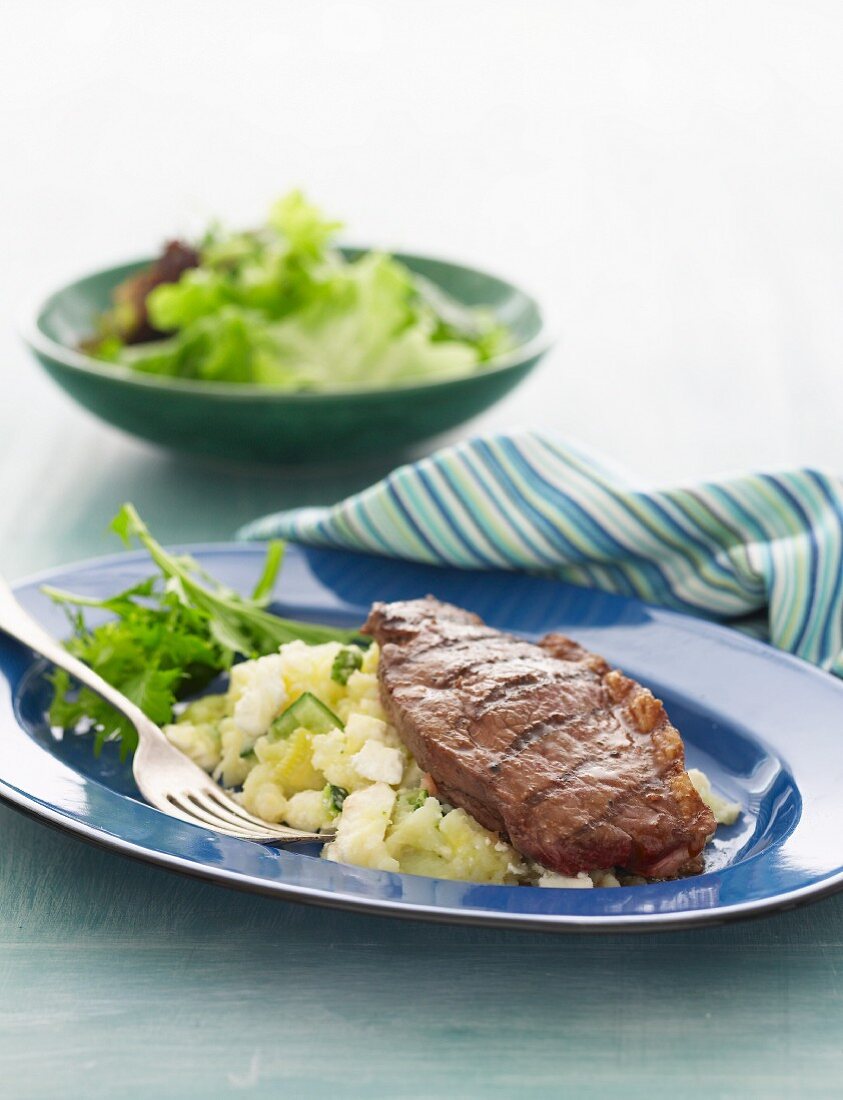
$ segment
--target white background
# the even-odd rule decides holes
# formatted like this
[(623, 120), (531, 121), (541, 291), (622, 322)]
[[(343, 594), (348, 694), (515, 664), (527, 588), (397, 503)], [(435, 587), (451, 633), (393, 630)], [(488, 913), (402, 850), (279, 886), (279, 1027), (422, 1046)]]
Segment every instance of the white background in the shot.
[[(180, 478), (188, 507), (183, 522), (169, 505), (169, 535), (221, 534), (276, 500), (271, 480), (219, 474), (234, 504), (223, 516), (202, 504), (208, 474), (127, 439), (78, 410), (38, 372), (14, 334), (17, 311), (36, 293), (86, 269), (153, 250), (167, 235), (196, 228), (209, 214), (252, 223), (274, 198), (295, 184), (348, 223), (350, 238), (460, 257), (524, 281), (546, 299), (560, 319), (563, 341), (542, 371), (473, 428), (532, 425), (574, 436), (648, 479), (666, 483), (758, 467), (808, 463), (843, 469), (841, 431), (843, 320), (843, 7), (840, 3), (558, 2), (483, 0), (276, 0), (120, 3), (104, 0), (6, 2), (0, 39), (0, 148), (3, 158), (0, 216), (0, 497), (0, 544), (15, 570), (65, 556), (74, 528), (64, 503), (97, 522), (130, 494), (154, 514), (163, 487)], [(34, 560), (14, 556), (15, 536), (24, 529)]]

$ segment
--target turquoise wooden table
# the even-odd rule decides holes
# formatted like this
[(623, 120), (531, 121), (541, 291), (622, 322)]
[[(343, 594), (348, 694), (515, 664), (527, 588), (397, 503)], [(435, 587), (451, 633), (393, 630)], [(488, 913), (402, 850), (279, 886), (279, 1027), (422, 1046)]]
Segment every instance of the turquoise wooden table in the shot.
[[(0, 1067), (14, 1098), (211, 1097), (245, 1094), (265, 1097), (596, 1096), (830, 1096), (843, 1075), (843, 896), (778, 917), (711, 930), (647, 937), (567, 938), (388, 921), (291, 905), (225, 890), (122, 860), (0, 807)], [(372, 469), (315, 477), (189, 464), (135, 445), (73, 412), (28, 371), (0, 415), (0, 467), (6, 474), (0, 559), (10, 575), (114, 548), (104, 526), (119, 500), (132, 498), (165, 541), (226, 537), (241, 520), (285, 501), (328, 499), (373, 477)], [(42, 451), (33, 455), (20, 423), (34, 408), (43, 427)]]
[[(670, 481), (759, 466), (814, 463), (843, 470), (839, 199), (843, 186), (840, 64), (843, 16), (838, 4), (694, 4), (407, 0), (399, 8), (386, 0), (145, 3), (141, 19), (107, 0), (68, 5), (10, 1), (0, 42), (0, 147), (15, 152), (0, 214), (0, 565), (10, 577), (115, 548), (104, 527), (121, 500), (133, 500), (158, 535), (171, 542), (227, 538), (240, 523), (285, 504), (327, 502), (377, 477), (381, 468), (295, 473), (189, 464), (131, 442), (78, 412), (37, 372), (13, 336), (19, 299), (79, 272), (151, 250), (164, 236), (201, 223), (208, 213), (252, 225), (275, 195), (302, 182), (360, 238), (464, 258), (555, 296), (564, 333), (560, 353), (482, 423), (486, 428), (519, 423), (569, 433), (651, 478)], [(15, 1100), (256, 1097), (325, 1100), (341, 1097), (829, 1097), (843, 1093), (843, 897), (750, 924), (654, 937), (563, 938), (402, 923), (298, 907), (203, 885), (92, 849), (0, 806), (0, 1095)], [(642, 394), (655, 430), (641, 430)]]

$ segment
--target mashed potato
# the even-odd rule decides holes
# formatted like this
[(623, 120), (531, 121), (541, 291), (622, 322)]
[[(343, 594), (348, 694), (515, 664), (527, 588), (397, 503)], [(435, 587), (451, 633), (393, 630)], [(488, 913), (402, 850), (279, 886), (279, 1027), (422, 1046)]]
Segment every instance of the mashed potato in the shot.
[[(165, 732), (170, 741), (226, 787), (235, 788), (244, 807), (261, 818), (309, 831), (336, 830), (333, 839), (322, 847), (322, 858), (376, 869), (492, 884), (526, 884), (559, 888), (586, 888), (621, 885), (610, 868), (567, 878), (524, 860), (514, 849), (459, 808), (453, 808), (426, 792), (423, 774), (391, 726), (381, 704), (377, 680), (378, 648), (374, 643), (365, 652), (349, 651), (336, 642), (312, 647), (298, 641), (283, 645), (278, 653), (235, 665), (226, 695), (206, 696), (192, 703)], [(692, 782), (720, 822), (733, 822), (740, 808), (715, 795), (703, 772), (691, 771)]]
[(734, 824), (740, 815), (741, 809), (740, 804), (730, 802), (713, 791), (710, 780), (705, 773), (698, 769), (688, 769), (688, 775), (692, 784), (702, 800), (712, 812), (717, 823), (728, 826)]

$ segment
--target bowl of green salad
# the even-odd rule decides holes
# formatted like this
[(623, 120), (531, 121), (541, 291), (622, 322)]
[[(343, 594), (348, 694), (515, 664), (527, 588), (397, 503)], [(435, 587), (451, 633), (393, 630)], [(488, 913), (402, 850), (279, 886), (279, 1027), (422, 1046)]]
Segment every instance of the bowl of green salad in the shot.
[(329, 463), (399, 451), (459, 425), (497, 402), (533, 369), (551, 344), (546, 317), (535, 299), (509, 282), (476, 269), (427, 256), (336, 245), (340, 228), (296, 190), (277, 202), (260, 228), (232, 231), (213, 225), (198, 241), (169, 240), (160, 255), (101, 270), (64, 286), (41, 302), (24, 335), (44, 369), (75, 400), (101, 418), (130, 433), (169, 448), (230, 459), (303, 464)]

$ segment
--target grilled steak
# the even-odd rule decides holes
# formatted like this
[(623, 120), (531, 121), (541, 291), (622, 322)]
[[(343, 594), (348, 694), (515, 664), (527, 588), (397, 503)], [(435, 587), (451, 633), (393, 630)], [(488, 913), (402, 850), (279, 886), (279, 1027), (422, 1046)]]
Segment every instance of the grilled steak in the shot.
[(568, 638), (551, 633), (536, 645), (487, 627), (476, 615), (430, 598), (374, 606), (364, 629), (382, 646), (379, 674), (383, 703), (403, 739), (447, 802), (463, 808), (486, 827), (508, 838), (521, 853), (565, 875), (614, 866), (652, 878), (668, 878), (702, 870), (702, 849), (715, 828), (714, 818), (693, 787), (685, 770), (683, 742), (659, 702), (650, 692)]

